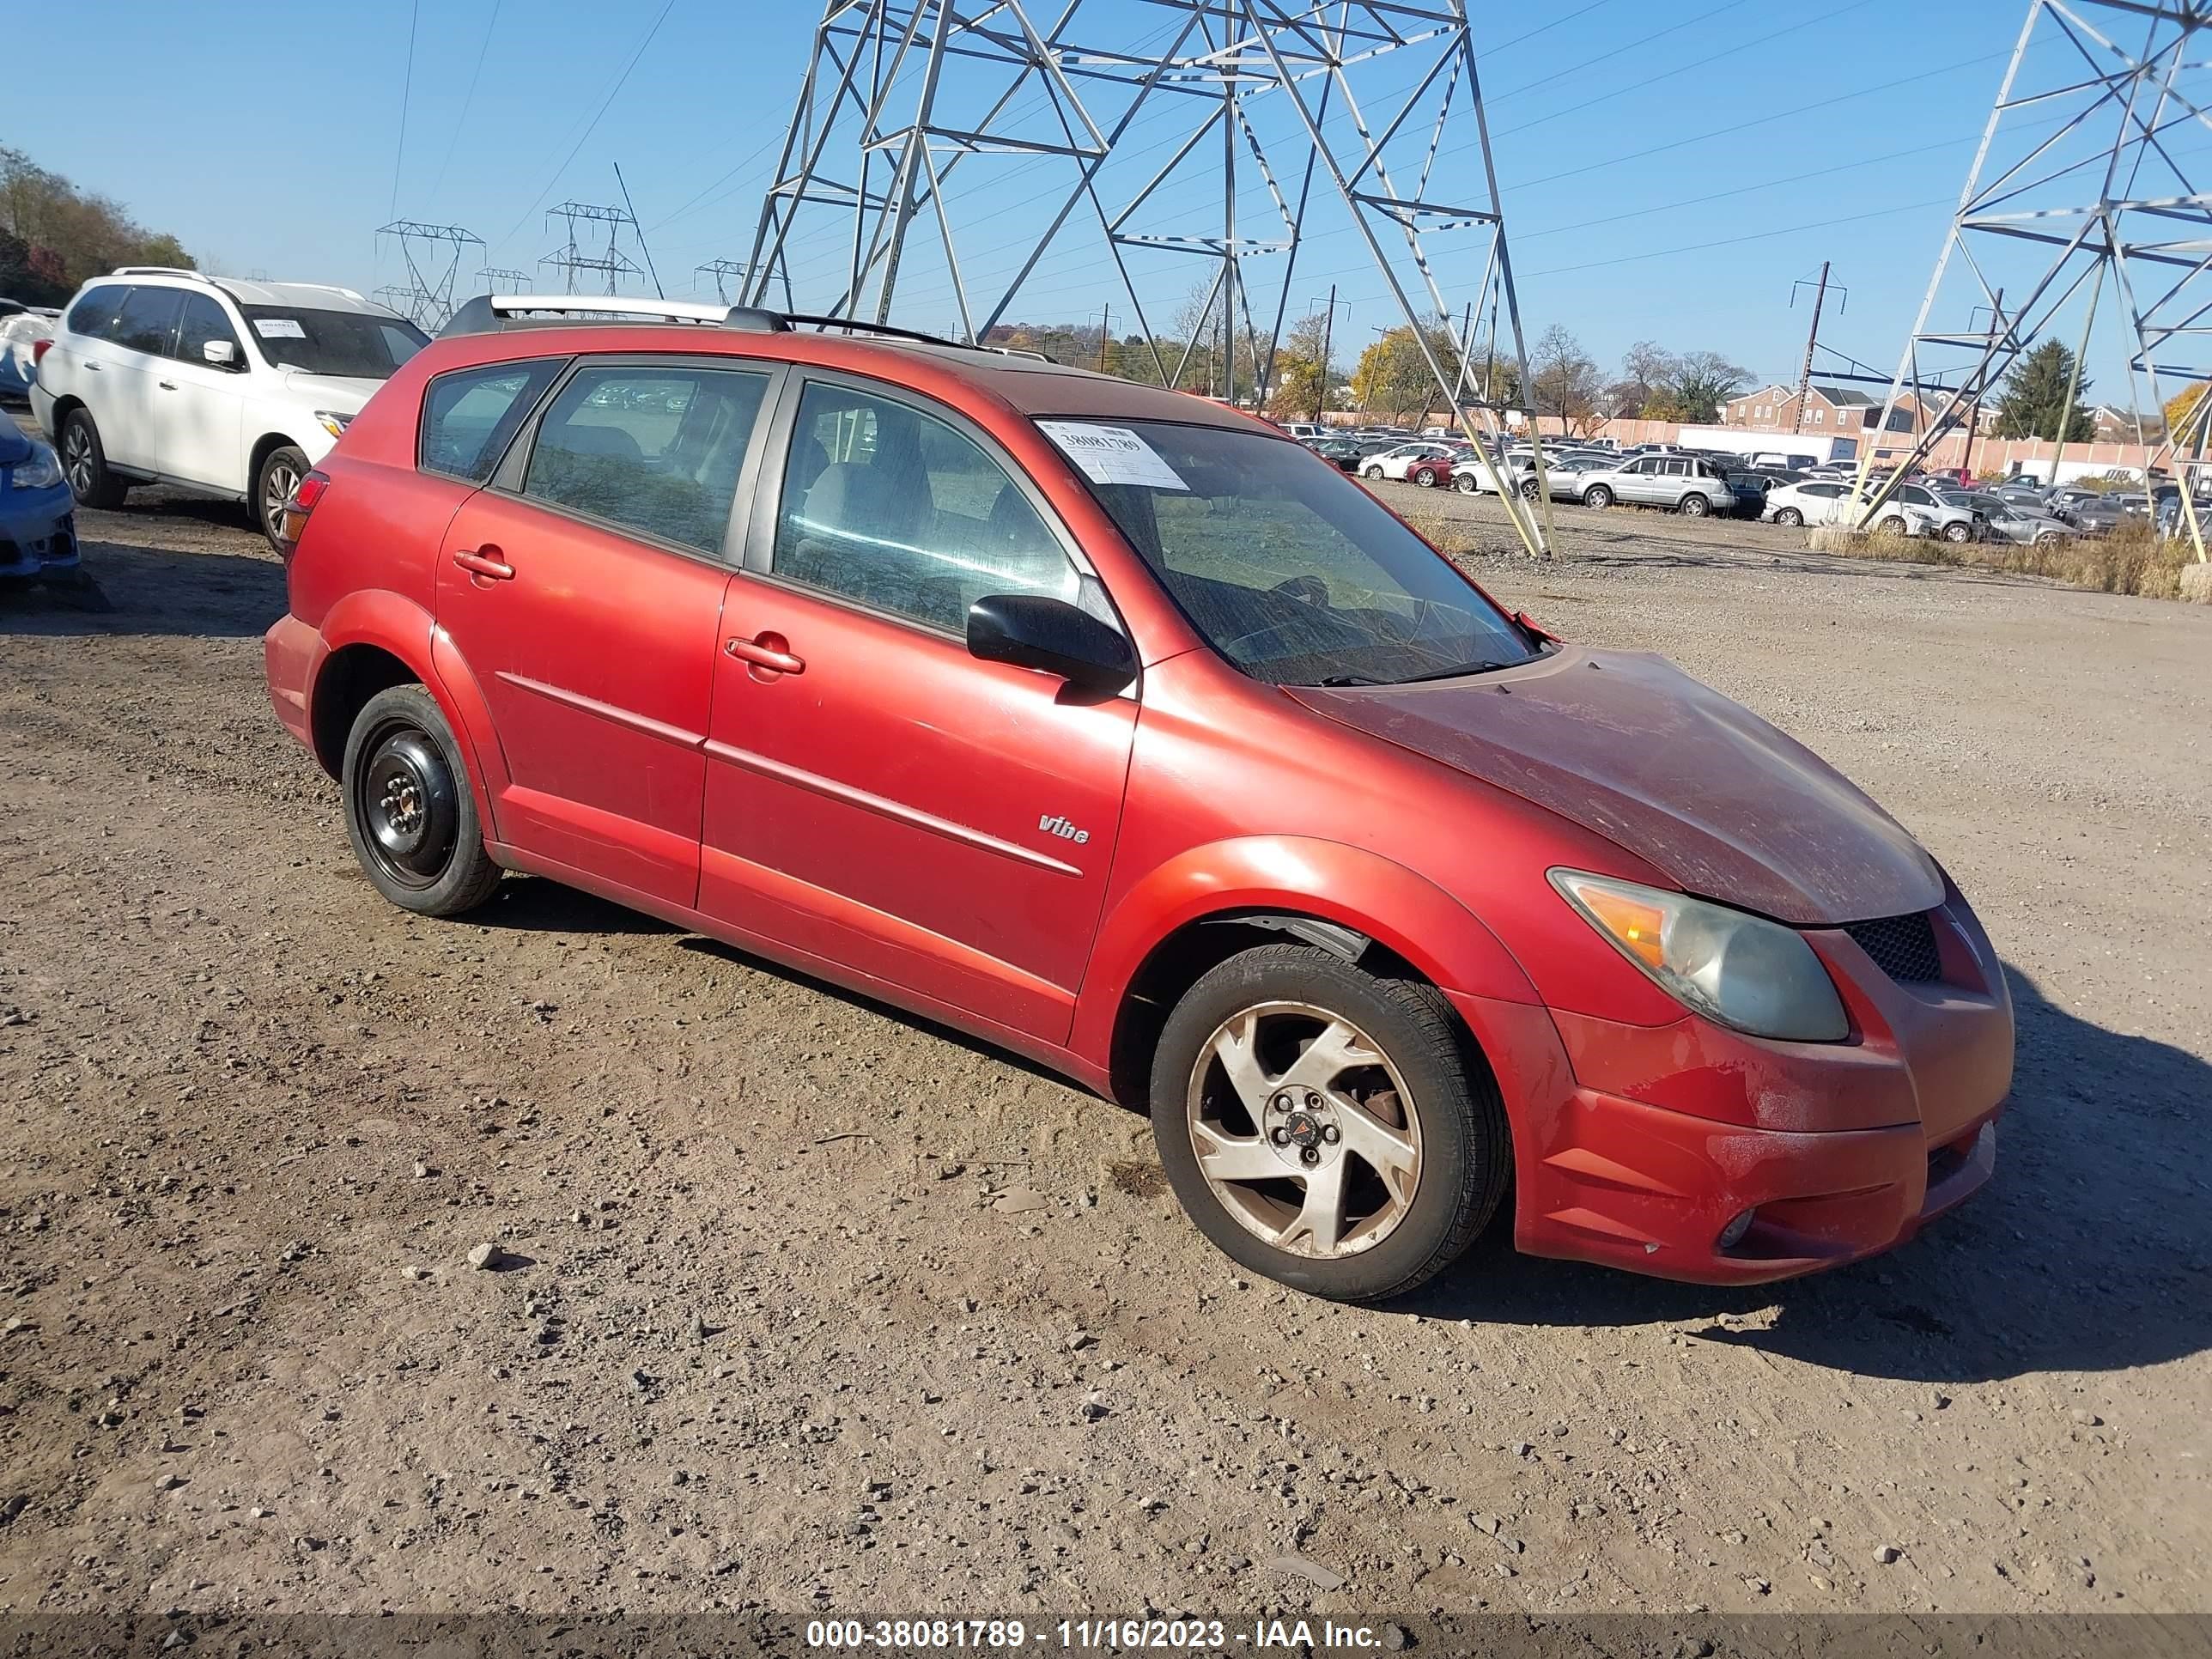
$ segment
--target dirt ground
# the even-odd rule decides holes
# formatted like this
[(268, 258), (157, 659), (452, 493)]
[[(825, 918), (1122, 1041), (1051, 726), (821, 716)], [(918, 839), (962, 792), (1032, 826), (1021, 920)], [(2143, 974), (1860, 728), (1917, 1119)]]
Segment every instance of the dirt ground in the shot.
[[(105, 611), (35, 592), (0, 600), (0, 1609), (1103, 1612), (2212, 1611), (2212, 611), (1959, 571), (1809, 557), (1786, 532), (1562, 508), (1560, 559), (1474, 558), (1483, 580), (1562, 635), (1661, 650), (1823, 751), (1905, 818), (1974, 897), (2012, 971), (2021, 1017), (2019, 1081), (1992, 1188), (1905, 1251), (1853, 1269), (1759, 1291), (1717, 1291), (1492, 1255), (1390, 1311), (1334, 1308), (1243, 1278), (1178, 1217), (1139, 1119), (966, 1040), (538, 880), (512, 878), (481, 920), (427, 924), (382, 903), (348, 854), (333, 790), (265, 706), (258, 635), (284, 606), (282, 571), (228, 508), (148, 497), (82, 520)], [(498, 1272), (465, 1264), (488, 1242), (516, 1258)]]

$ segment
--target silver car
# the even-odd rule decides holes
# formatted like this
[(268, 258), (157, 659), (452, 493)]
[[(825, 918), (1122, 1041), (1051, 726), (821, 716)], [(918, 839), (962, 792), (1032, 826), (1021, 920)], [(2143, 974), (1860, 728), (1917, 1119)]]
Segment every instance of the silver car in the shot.
[(1646, 454), (1620, 465), (1580, 473), (1577, 498), (1591, 507), (1606, 507), (1619, 503), (1668, 507), (1690, 516), (1726, 515), (1735, 511), (1736, 496), (1721, 467), (1708, 459), (1680, 454)]

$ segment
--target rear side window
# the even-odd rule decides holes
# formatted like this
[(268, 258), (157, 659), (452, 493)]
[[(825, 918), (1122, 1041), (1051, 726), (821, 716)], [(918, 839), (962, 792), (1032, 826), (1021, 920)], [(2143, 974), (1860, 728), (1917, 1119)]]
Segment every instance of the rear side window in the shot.
[(626, 365), (583, 368), (561, 391), (538, 427), (523, 487), (523, 495), (666, 541), (713, 553), (722, 547), (737, 482), (757, 425), (769, 378), (764, 373), (716, 368)]
[(163, 356), (169, 351), (173, 332), (185, 295), (181, 289), (150, 288), (133, 288), (123, 306), (112, 337), (116, 343), (131, 350)]
[(962, 633), (970, 604), (981, 597), (1006, 593), (1037, 594), (1079, 602), (1082, 581), (1056, 538), (1004, 468), (954, 427), (902, 404), (818, 381), (805, 386), (791, 443), (772, 559), (777, 574), (935, 628)]
[(68, 315), (65, 326), (73, 333), (94, 338), (112, 338), (117, 318), (131, 290), (124, 285), (108, 284), (93, 288), (79, 299)]
[(560, 360), (543, 360), (453, 372), (432, 380), (426, 392), (418, 447), (418, 464), (422, 469), (481, 483), (486, 482), (535, 401), (561, 368)]

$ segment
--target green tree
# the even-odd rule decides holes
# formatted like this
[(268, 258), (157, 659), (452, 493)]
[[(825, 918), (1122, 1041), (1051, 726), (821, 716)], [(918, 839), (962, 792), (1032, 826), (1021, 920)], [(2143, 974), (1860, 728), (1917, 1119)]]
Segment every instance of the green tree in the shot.
[(1694, 423), (1709, 423), (1718, 420), (1721, 405), (1741, 391), (1751, 378), (1748, 371), (1734, 364), (1717, 352), (1703, 350), (1686, 353), (1676, 360), (1668, 390), (1680, 412), (1674, 418)]
[(1324, 347), (1332, 345), (1324, 318), (1316, 314), (1301, 319), (1285, 336), (1275, 356), (1268, 413), (1282, 419), (1318, 420), (1327, 406), (1328, 392), (1334, 378), (1334, 367), (1323, 362)]
[(195, 262), (173, 236), (147, 232), (113, 201), (79, 191), (69, 180), (35, 164), (21, 151), (0, 145), (0, 293), (32, 304), (59, 304), (85, 279), (129, 263), (191, 267)]
[(2075, 386), (2075, 402), (2067, 408), (2068, 388), (2075, 374), (2075, 356), (2061, 341), (2047, 339), (2015, 363), (2007, 378), (1996, 416), (1996, 435), (2007, 439), (2036, 439), (2084, 441), (2094, 436), (2094, 422), (2079, 400), (2092, 383), (2084, 376)]

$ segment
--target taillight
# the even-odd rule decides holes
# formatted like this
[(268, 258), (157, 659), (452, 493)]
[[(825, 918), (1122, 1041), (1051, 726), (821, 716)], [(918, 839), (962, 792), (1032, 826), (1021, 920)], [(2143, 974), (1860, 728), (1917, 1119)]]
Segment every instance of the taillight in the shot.
[(326, 491), (331, 482), (327, 476), (318, 471), (307, 473), (295, 488), (283, 507), (278, 538), (288, 557), (297, 546), (308, 519), (316, 505)]
[(49, 337), (33, 341), (32, 346), (32, 361), (34, 368), (40, 364), (53, 343)]

